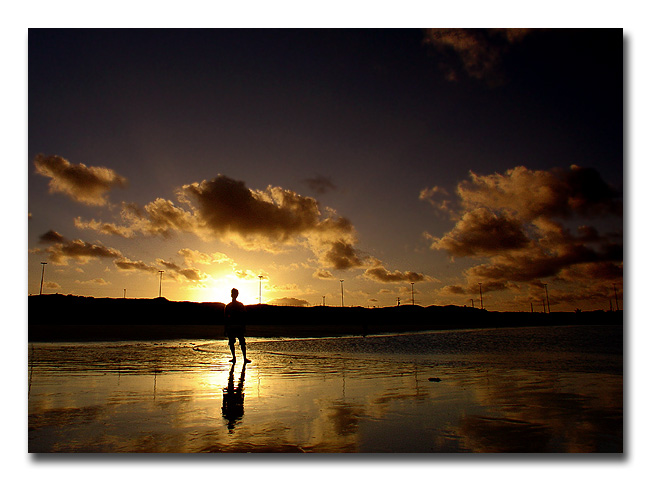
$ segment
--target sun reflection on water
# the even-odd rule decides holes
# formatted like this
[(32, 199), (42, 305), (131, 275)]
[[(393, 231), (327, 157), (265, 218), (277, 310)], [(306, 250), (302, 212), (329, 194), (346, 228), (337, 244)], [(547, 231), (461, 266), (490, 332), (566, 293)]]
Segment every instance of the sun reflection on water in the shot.
[[(567, 347), (535, 356), (510, 349), (487, 351), (479, 339), (487, 333), (416, 335), (365, 340), (358, 338), (324, 340), (276, 341), (251, 340), (247, 350), (254, 363), (244, 366), (241, 359), (231, 365), (225, 340), (180, 340), (165, 342), (49, 344), (34, 344), (29, 351), (29, 452), (242, 452), (467, 452), (622, 452), (622, 355), (616, 352), (588, 353)], [(523, 332), (524, 343), (531, 343), (531, 334)]]

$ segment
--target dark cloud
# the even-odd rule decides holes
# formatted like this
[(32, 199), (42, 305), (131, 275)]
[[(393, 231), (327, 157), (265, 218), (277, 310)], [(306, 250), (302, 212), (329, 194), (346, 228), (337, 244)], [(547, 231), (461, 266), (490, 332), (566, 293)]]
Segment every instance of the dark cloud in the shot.
[(228, 242), (232, 242), (245, 249), (275, 252), (292, 245), (307, 245), (317, 254), (324, 266), (337, 269), (347, 269), (361, 266), (363, 262), (361, 255), (355, 246), (357, 242), (355, 231), (351, 222), (327, 208), (325, 215), (321, 212), (316, 200), (279, 187), (268, 186), (265, 190), (248, 189), (244, 183), (219, 174), (215, 179), (185, 185), (176, 192), (180, 205), (175, 205), (172, 201), (159, 198), (141, 208), (133, 204), (122, 204), (121, 216), (125, 226), (92, 220), (87, 222), (76, 219), (76, 224), (81, 227), (128, 237), (137, 232), (149, 235), (168, 236), (175, 232), (192, 232), (206, 240), (217, 239)]
[(622, 194), (606, 183), (595, 169), (572, 165), (570, 169), (553, 169), (549, 171), (534, 171), (521, 166), (508, 170), (503, 174), (495, 174), (483, 176), (470, 172), (470, 180), (460, 182), (457, 191), (464, 209), (470, 210), (479, 206), (511, 213), (513, 217), (526, 221), (530, 221), (540, 218), (554, 218), (568, 219), (579, 216), (592, 217), (607, 215), (622, 216)]
[(37, 173), (50, 178), (49, 186), (50, 192), (61, 192), (76, 201), (91, 205), (103, 205), (107, 204), (106, 194), (113, 188), (126, 186), (126, 179), (109, 168), (101, 167), (89, 167), (83, 164), (72, 164), (61, 156), (46, 156), (40, 153), (34, 160)]
[(218, 235), (233, 233), (245, 237), (249, 235), (262, 236), (271, 241), (286, 242), (295, 236), (316, 228), (320, 222), (320, 213), (317, 202), (313, 198), (303, 197), (294, 192), (277, 187), (268, 187), (266, 191), (249, 190), (244, 183), (221, 175), (211, 180), (183, 186), (180, 192), (182, 198), (189, 201), (196, 208), (195, 212), (199, 225)]
[(441, 238), (432, 238), (431, 249), (443, 249), (453, 256), (489, 256), (496, 253), (502, 253), (508, 250), (520, 249), (528, 245), (529, 241), (520, 222), (502, 215), (496, 214), (485, 208), (479, 208), (464, 214), (462, 218), (451, 231)]
[(509, 51), (511, 44), (520, 41), (529, 33), (530, 29), (472, 29), (450, 28), (435, 28), (426, 30), (426, 43), (437, 49), (441, 56), (440, 65), (449, 80), (457, 80), (463, 70), (471, 77), (489, 82), (491, 84), (498, 84), (503, 81), (502, 64), (503, 56)]
[(125, 271), (142, 271), (152, 273), (157, 273), (160, 269), (154, 266), (148, 265), (142, 261), (133, 261), (127, 258), (122, 258), (114, 261), (114, 265), (119, 269)]
[(320, 175), (318, 175), (313, 178), (308, 178), (303, 181), (312, 191), (318, 194), (324, 194), (336, 190), (337, 186), (334, 184), (330, 178)]
[(66, 240), (61, 234), (53, 230), (50, 230), (42, 235), (41, 235), (39, 239), (41, 243), (53, 244), (54, 243), (62, 243)]
[(318, 269), (313, 273), (313, 277), (317, 278), (318, 279), (334, 279), (334, 275), (329, 271), (324, 269)]
[(70, 241), (64, 242), (59, 242), (50, 247), (45, 250), (48, 254), (49, 260), (55, 264), (67, 264), (68, 260), (73, 260), (82, 264), (96, 258), (106, 258), (113, 259), (123, 257), (119, 250), (99, 245), (88, 243), (79, 239)]
[(581, 273), (592, 273), (595, 285), (622, 275), (623, 243), (620, 231), (601, 234), (596, 226), (585, 224), (587, 220), (598, 219), (609, 223), (622, 222), (622, 200), (619, 192), (607, 184), (595, 170), (573, 166), (569, 169), (553, 169), (549, 171), (533, 171), (521, 166), (499, 174), (481, 176), (470, 172), (470, 179), (460, 182), (457, 188), (459, 210), (449, 214), (456, 223), (453, 229), (440, 238), (425, 234), (432, 241), (431, 249), (447, 251), (451, 256), (488, 258), (486, 262), (469, 268), (464, 272), (467, 286), (448, 287), (448, 293), (453, 294), (455, 290), (468, 294), (482, 281), (485, 290), (504, 290), (512, 288), (514, 283), (535, 284), (546, 278), (562, 279), (567, 282), (581, 282)]
[(444, 287), (441, 291), (445, 294), (462, 295), (467, 294), (467, 290), (465, 287), (458, 285), (451, 285)]
[(364, 260), (360, 255), (357, 249), (350, 243), (344, 240), (340, 240), (331, 242), (326, 251), (320, 258), (325, 265), (335, 269), (344, 270), (360, 267), (364, 264)]
[(393, 272), (388, 271), (380, 262), (379, 260), (374, 260), (374, 266), (365, 271), (364, 276), (369, 279), (385, 283), (400, 282), (418, 282), (430, 280), (428, 277), (422, 274), (410, 271), (403, 272), (396, 270)]
[(180, 266), (175, 263), (170, 261), (166, 261), (162, 259), (157, 259), (158, 263), (167, 270), (168, 275), (172, 274), (171, 275), (176, 278), (177, 275), (188, 281), (201, 281), (207, 278), (206, 274), (195, 268), (191, 267), (186, 267)]

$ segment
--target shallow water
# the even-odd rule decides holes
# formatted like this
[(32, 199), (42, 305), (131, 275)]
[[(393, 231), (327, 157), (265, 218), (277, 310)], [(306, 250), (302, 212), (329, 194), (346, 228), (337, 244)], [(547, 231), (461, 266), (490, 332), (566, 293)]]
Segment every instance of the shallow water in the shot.
[(437, 332), (400, 335), (290, 340), (248, 340), (248, 355), (254, 362), (244, 367), (240, 356), (235, 366), (227, 362), (230, 357), (225, 340), (181, 340), (162, 342), (34, 343), (29, 348), (29, 452), (539, 452), (622, 452), (623, 381), (622, 372), (622, 327), (549, 327)]

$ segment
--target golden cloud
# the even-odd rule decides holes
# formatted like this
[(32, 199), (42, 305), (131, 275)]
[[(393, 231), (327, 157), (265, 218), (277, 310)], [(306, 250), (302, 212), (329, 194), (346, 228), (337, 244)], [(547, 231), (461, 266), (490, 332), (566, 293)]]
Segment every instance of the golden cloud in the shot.
[(89, 167), (84, 164), (72, 164), (62, 157), (54, 155), (50, 156), (38, 154), (34, 161), (37, 173), (50, 178), (49, 186), (50, 192), (60, 192), (74, 200), (89, 205), (103, 205), (107, 204), (106, 194), (115, 187), (126, 187), (126, 179), (111, 169), (104, 167)]
[[(463, 273), (467, 281), (466, 286), (451, 286), (448, 292), (470, 293), (480, 281), (487, 290), (509, 289), (516, 282), (537, 283), (544, 278), (559, 277), (570, 283), (572, 276), (577, 281), (582, 273), (589, 272), (602, 279), (612, 279), (622, 273), (623, 246), (621, 230), (601, 234), (595, 226), (586, 224), (587, 220), (596, 219), (613, 223), (622, 223), (622, 201), (620, 193), (606, 183), (594, 169), (572, 166), (568, 169), (553, 169), (549, 171), (536, 171), (520, 166), (503, 173), (483, 176), (471, 172), (469, 180), (458, 183), (457, 192), (459, 209), (450, 212), (451, 217), (456, 223), (452, 230), (438, 238), (426, 233), (433, 250), (443, 250), (456, 257), (487, 257), (487, 262), (469, 268)], [(594, 278), (595, 285), (599, 285), (599, 279)]]

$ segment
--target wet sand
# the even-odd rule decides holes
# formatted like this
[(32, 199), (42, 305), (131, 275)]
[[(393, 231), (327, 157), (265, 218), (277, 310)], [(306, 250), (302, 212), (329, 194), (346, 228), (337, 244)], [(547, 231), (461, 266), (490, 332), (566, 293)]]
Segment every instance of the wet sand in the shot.
[(249, 339), (248, 354), (254, 363), (244, 366), (238, 350), (238, 362), (232, 366), (225, 340), (179, 340), (160, 342), (32, 343), (29, 352), (29, 452), (407, 452), (414, 453), (501, 452), (534, 453), (599, 452), (623, 452), (622, 327), (596, 327), (551, 327), (453, 331), (401, 335), (288, 340)]

